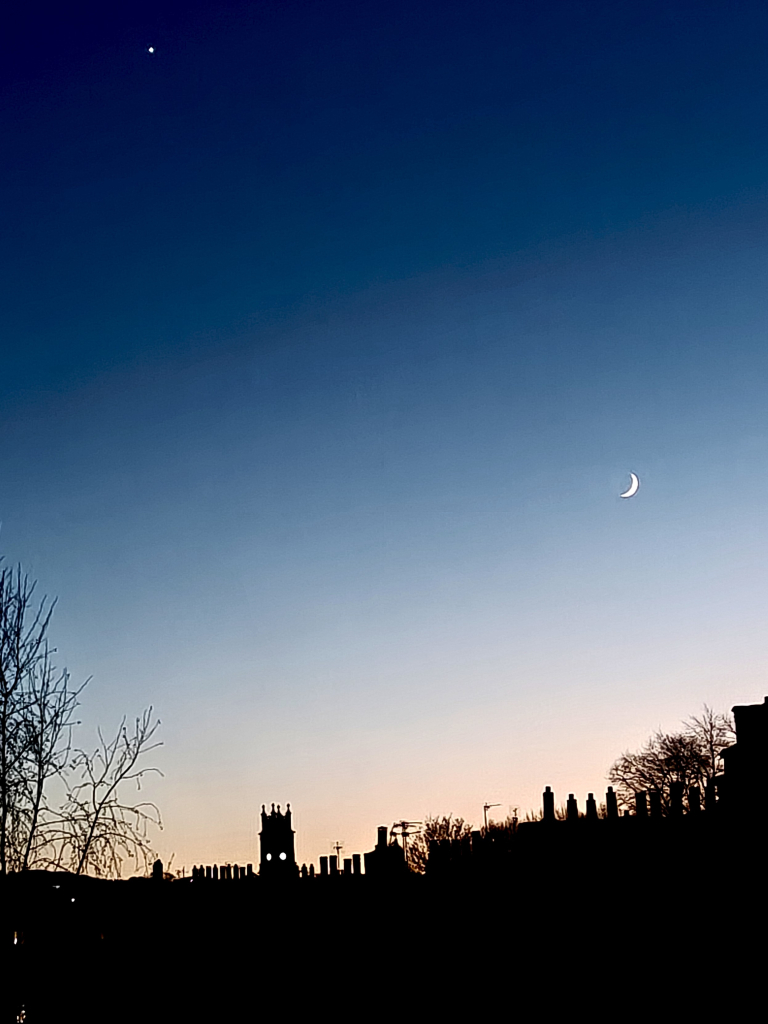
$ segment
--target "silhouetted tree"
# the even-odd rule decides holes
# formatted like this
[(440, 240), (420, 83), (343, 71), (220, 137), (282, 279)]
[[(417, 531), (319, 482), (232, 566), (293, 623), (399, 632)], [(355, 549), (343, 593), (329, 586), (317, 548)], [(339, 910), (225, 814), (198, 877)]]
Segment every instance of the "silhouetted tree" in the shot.
[(496, 851), (511, 850), (518, 830), (519, 821), (516, 810), (515, 814), (510, 813), (503, 821), (489, 821), (482, 831), (483, 837), (492, 844)]
[(495, 836), (512, 835), (517, 831), (518, 823), (518, 819), (516, 815), (510, 815), (502, 821), (489, 821), (486, 827), (482, 830), (484, 836)]
[(48, 818), (47, 787), (51, 780), (65, 775), (71, 751), (71, 730), (76, 723), (73, 718), (79, 694), (88, 681), (77, 689), (72, 689), (69, 684), (69, 674), (65, 671), (57, 672), (51, 662), (49, 649), (45, 644), (41, 659), (31, 669), (29, 675), (29, 702), (24, 722), (23, 746), (25, 750), (24, 767), (26, 798), (18, 809), (26, 837), (19, 869), (24, 870), (45, 858), (45, 850)]
[(411, 870), (420, 873), (424, 873), (428, 861), (430, 840), (448, 840), (459, 841), (463, 839), (467, 839), (471, 836), (472, 826), (459, 817), (455, 818), (450, 815), (425, 818), (420, 833), (412, 838), (408, 846), (408, 863)]
[(661, 796), (662, 810), (667, 813), (670, 803), (670, 785), (674, 782), (682, 783), (686, 794), (691, 786), (705, 787), (707, 782), (722, 770), (721, 750), (736, 737), (730, 716), (716, 713), (705, 705), (702, 715), (685, 721), (683, 730), (676, 733), (655, 732), (638, 752), (624, 752), (609, 769), (608, 780), (616, 789), (618, 799), (623, 806), (631, 808), (634, 804), (635, 794), (642, 791), (658, 791)]
[[(124, 721), (115, 740), (106, 744), (100, 734), (100, 747), (92, 754), (72, 750), (71, 741), (79, 695), (87, 682), (73, 689), (68, 672), (54, 668), (47, 633), (55, 603), (44, 596), (38, 603), (34, 598), (36, 584), (20, 568), (0, 567), (0, 874), (36, 867), (70, 867), (79, 873), (90, 870), (100, 873), (119, 868), (120, 859), (129, 851), (143, 860), (147, 849), (146, 824), (160, 819), (154, 806), (122, 804), (118, 791), (122, 782), (140, 779), (149, 769), (139, 768), (138, 759), (155, 745), (150, 742), (158, 724), (151, 725), (151, 708), (138, 720), (133, 734), (128, 734)], [(57, 805), (51, 799), (51, 783), (58, 779), (61, 798)]]
[(705, 756), (705, 781), (712, 779), (723, 770), (722, 750), (736, 741), (735, 725), (730, 715), (716, 713), (704, 703), (702, 715), (694, 716), (684, 722), (685, 733), (696, 740)]
[(66, 802), (57, 813), (50, 833), (53, 846), (57, 848), (58, 863), (78, 874), (90, 872), (98, 876), (120, 874), (123, 860), (127, 857), (147, 870), (155, 855), (147, 836), (148, 825), (152, 824), (163, 828), (158, 808), (151, 802), (123, 803), (120, 786), (134, 781), (140, 791), (143, 776), (154, 772), (161, 774), (157, 768), (139, 766), (139, 759), (162, 744), (152, 741), (160, 722), (152, 722), (151, 706), (135, 722), (130, 733), (123, 718), (114, 740), (106, 741), (99, 729), (99, 744), (93, 752), (76, 751), (70, 767), (79, 781), (68, 790)]
[(38, 604), (34, 600), (35, 583), (20, 568), (1, 567), (0, 572), (0, 874), (29, 867), (36, 853), (46, 782), (66, 769), (68, 742), (79, 691), (71, 691), (67, 671), (57, 673), (51, 663), (51, 653), (46, 636), (55, 603), (43, 597)]

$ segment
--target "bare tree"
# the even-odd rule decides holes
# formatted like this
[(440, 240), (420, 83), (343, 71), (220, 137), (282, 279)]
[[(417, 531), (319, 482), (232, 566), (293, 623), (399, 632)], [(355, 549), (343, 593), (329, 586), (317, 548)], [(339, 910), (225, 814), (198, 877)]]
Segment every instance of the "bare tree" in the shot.
[(517, 833), (519, 822), (516, 809), (514, 813), (510, 813), (503, 821), (489, 821), (483, 831), (483, 835), (495, 839), (510, 838)]
[(467, 839), (471, 836), (472, 826), (459, 817), (455, 818), (450, 815), (433, 817), (427, 816), (424, 820), (421, 832), (412, 838), (408, 847), (408, 862), (410, 869), (421, 874), (425, 872), (429, 854), (429, 844), (431, 840), (448, 840), (459, 841), (463, 839)]
[[(93, 753), (72, 750), (72, 731), (83, 686), (72, 688), (68, 671), (55, 669), (46, 635), (56, 601), (34, 600), (35, 584), (20, 568), (0, 567), (0, 874), (36, 867), (70, 868), (80, 873), (90, 870), (100, 874), (117, 871), (126, 854), (144, 862), (152, 855), (146, 836), (149, 822), (161, 823), (155, 806), (147, 803), (122, 803), (121, 788), (124, 782), (139, 781), (150, 769), (138, 764), (144, 754), (158, 745), (151, 742), (159, 723), (151, 724), (151, 707), (136, 722), (134, 731), (129, 733), (124, 719), (114, 740), (107, 743), (99, 732), (99, 745)], [(52, 800), (51, 782), (60, 781), (58, 805)]]
[(30, 814), (30, 800), (34, 805), (35, 793), (34, 780), (30, 778), (30, 724), (35, 714), (36, 695), (34, 681), (38, 677), (42, 662), (48, 662), (46, 635), (54, 605), (44, 597), (36, 608), (33, 602), (35, 585), (20, 568), (1, 567), (0, 572), (0, 874), (22, 867), (29, 847), (29, 827), (35, 816)]
[(711, 780), (723, 770), (722, 750), (736, 741), (735, 725), (730, 715), (716, 713), (704, 703), (702, 715), (694, 716), (684, 722), (686, 734), (695, 739), (699, 744), (706, 757), (705, 781)]
[(152, 741), (160, 722), (152, 722), (152, 707), (135, 719), (133, 730), (129, 731), (124, 717), (114, 738), (107, 742), (99, 729), (99, 743), (93, 752), (77, 750), (70, 766), (80, 780), (69, 789), (66, 802), (56, 816), (54, 829), (49, 833), (52, 847), (56, 848), (58, 864), (80, 874), (90, 872), (98, 876), (120, 875), (123, 861), (127, 858), (146, 869), (154, 858), (154, 852), (148, 839), (148, 825), (163, 826), (158, 808), (152, 802), (124, 803), (120, 787), (133, 781), (141, 790), (141, 780), (149, 773), (163, 774), (157, 768), (140, 766), (140, 758), (162, 744)]
[(636, 792), (656, 791), (660, 794), (663, 813), (669, 811), (671, 786), (673, 782), (681, 783), (686, 793), (691, 786), (703, 786), (722, 769), (720, 752), (735, 735), (733, 724), (729, 716), (715, 713), (705, 705), (703, 715), (686, 720), (682, 731), (675, 733), (654, 732), (639, 751), (623, 753), (609, 769), (608, 780), (616, 787), (617, 797), (622, 805), (629, 808), (633, 806)]
[(69, 763), (72, 727), (80, 722), (74, 722), (74, 714), (78, 704), (78, 698), (88, 679), (77, 689), (71, 689), (69, 674), (64, 670), (57, 672), (51, 662), (49, 649), (45, 643), (41, 658), (30, 670), (28, 684), (29, 700), (24, 721), (23, 745), (25, 750), (24, 769), (26, 784), (26, 797), (20, 815), (23, 819), (26, 834), (20, 866), (22, 870), (47, 859), (45, 848), (48, 840), (48, 819), (47, 788), (49, 781), (65, 773)]

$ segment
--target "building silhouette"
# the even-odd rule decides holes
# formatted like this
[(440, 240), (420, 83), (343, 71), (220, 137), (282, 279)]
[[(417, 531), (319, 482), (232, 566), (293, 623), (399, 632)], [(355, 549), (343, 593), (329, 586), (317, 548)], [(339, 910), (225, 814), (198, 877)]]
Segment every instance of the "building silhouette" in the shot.
[(768, 696), (762, 704), (732, 707), (737, 737), (736, 743), (722, 750), (724, 773), (716, 779), (717, 797), (722, 811), (735, 818), (745, 819), (765, 805), (768, 794)]
[[(582, 811), (575, 794), (569, 794), (563, 811), (556, 811), (555, 793), (546, 785), (536, 820), (519, 822), (516, 818), (504, 826), (492, 826), (457, 839), (430, 840), (424, 875), (438, 881), (495, 875), (497, 879), (535, 875), (564, 866), (590, 873), (598, 864), (626, 874), (646, 872), (649, 865), (671, 862), (708, 863), (709, 850), (716, 850), (720, 861), (747, 862), (761, 850), (768, 826), (768, 697), (761, 704), (732, 707), (737, 741), (722, 751), (724, 772), (709, 781), (703, 794), (697, 785), (684, 788), (683, 783), (671, 781), (666, 804), (657, 790), (635, 792), (633, 806), (620, 811), (616, 792), (609, 785), (600, 808), (593, 792), (588, 794)], [(262, 804), (259, 871), (255, 874), (251, 865), (194, 866), (189, 882), (294, 880), (320, 883), (367, 878), (370, 884), (395, 882), (413, 875), (404, 847), (399, 844), (394, 831), (406, 823), (378, 827), (376, 846), (362, 856), (357, 853), (341, 861), (336, 855), (319, 857), (319, 869), (303, 864), (300, 871), (295, 859), (295, 837), (289, 803), (284, 813), (272, 803), (269, 813)], [(153, 878), (163, 880), (162, 863), (154, 864)]]
[[(18, 872), (0, 880), (9, 969), (0, 999), (11, 1002), (4, 1019), (54, 1020), (61, 1016), (61, 998), (87, 962), (97, 978), (89, 996), (115, 1016), (114, 964), (133, 962), (137, 949), (150, 948), (149, 970), (166, 984), (170, 1004), (164, 1013), (153, 1007), (153, 1021), (220, 1019), (227, 994), (237, 992), (234, 1020), (251, 997), (254, 965), (284, 993), (306, 999), (303, 1008), (314, 1014), (320, 999), (336, 999), (340, 978), (368, 978), (374, 992), (392, 980), (399, 999), (404, 968), (415, 970), (419, 999), (436, 963), (443, 966), (442, 990), (452, 993), (458, 981), (475, 992), (512, 963), (537, 1000), (563, 997), (563, 1013), (574, 1011), (574, 976), (589, 978), (599, 957), (600, 977), (586, 999), (618, 1008), (670, 1014), (661, 994), (674, 982), (682, 995), (678, 1015), (690, 1016), (693, 996), (705, 997), (704, 1017), (734, 1015), (732, 1002), (752, 977), (762, 985), (764, 952), (761, 929), (767, 910), (763, 881), (768, 795), (768, 697), (763, 704), (733, 708), (737, 741), (723, 752), (724, 770), (704, 792), (674, 784), (664, 805), (658, 792), (637, 792), (632, 807), (622, 808), (610, 786), (601, 808), (593, 793), (580, 805), (574, 793), (558, 811), (553, 790), (546, 786), (537, 820), (493, 826), (430, 843), (424, 875), (410, 871), (403, 846), (394, 838), (399, 824), (379, 827), (375, 847), (364, 855), (321, 857), (319, 873), (310, 865), (298, 870), (290, 805), (261, 809), (260, 868), (231, 864), (195, 866), (190, 877), (172, 877), (157, 860), (150, 877), (115, 881), (46, 871)], [(722, 1011), (714, 1014), (711, 994), (719, 986), (729, 999)], [(203, 1016), (200, 1004), (205, 987), (215, 995), (215, 1007)], [(297, 937), (312, 953), (297, 957)], [(337, 935), (352, 937), (340, 954)], [(758, 990), (745, 1017), (764, 995)]]
[(378, 878), (396, 878), (408, 873), (408, 869), (404, 851), (396, 839), (389, 840), (387, 826), (379, 826), (377, 832), (377, 843), (373, 850), (365, 853), (364, 860), (366, 874)]
[(269, 814), (263, 804), (261, 809), (260, 854), (259, 875), (268, 879), (291, 879), (297, 877), (298, 871), (295, 856), (294, 830), (292, 829), (290, 804), (286, 804), (286, 811), (281, 813), (279, 805), (276, 810), (273, 802)]

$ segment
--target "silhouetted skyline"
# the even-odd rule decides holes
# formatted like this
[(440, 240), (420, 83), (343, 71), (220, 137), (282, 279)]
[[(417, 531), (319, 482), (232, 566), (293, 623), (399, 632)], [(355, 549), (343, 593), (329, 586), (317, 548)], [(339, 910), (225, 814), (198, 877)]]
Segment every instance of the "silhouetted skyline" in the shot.
[[(83, 729), (114, 725), (152, 703), (162, 722), (161, 770), (146, 792), (164, 811), (158, 852), (175, 864), (255, 861), (261, 802), (267, 799), (296, 807), (297, 862), (315, 861), (341, 839), (349, 850), (368, 850), (372, 824), (452, 812), (478, 825), (484, 803), (536, 808), (544, 779), (559, 793), (602, 793), (615, 756), (708, 704), (718, 710), (762, 700), (768, 660), (765, 521), (768, 439), (765, 408), (766, 68), (766, 5), (479, 3), (172, 4), (162, 1), (11, 14), (0, 68), (6, 258), (2, 280), (5, 339), (0, 392), (0, 553), (29, 567), (45, 592), (59, 597), (50, 635), (76, 681), (91, 676)], [(621, 502), (632, 471), (642, 480), (636, 497)]]

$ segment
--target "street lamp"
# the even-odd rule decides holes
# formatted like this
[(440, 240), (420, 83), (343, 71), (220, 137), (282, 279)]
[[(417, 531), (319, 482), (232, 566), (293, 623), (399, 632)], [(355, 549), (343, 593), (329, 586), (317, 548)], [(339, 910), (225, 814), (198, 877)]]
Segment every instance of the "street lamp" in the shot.
[(484, 832), (487, 833), (488, 822), (487, 819), (487, 811), (494, 807), (501, 806), (501, 803), (484, 803), (483, 807), (484, 821)]

